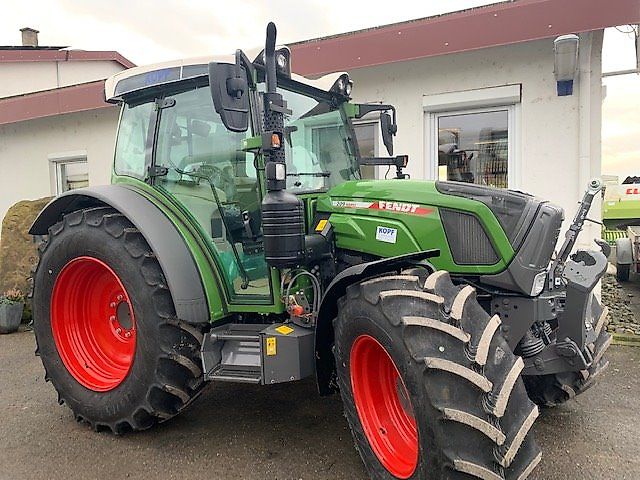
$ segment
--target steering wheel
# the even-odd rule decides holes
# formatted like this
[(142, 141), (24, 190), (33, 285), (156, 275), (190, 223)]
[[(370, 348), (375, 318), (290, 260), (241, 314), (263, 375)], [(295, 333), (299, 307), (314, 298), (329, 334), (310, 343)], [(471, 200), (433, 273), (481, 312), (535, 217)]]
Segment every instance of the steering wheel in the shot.
[(228, 172), (216, 166), (202, 163), (196, 171), (197, 174), (207, 177), (215, 187), (221, 190), (225, 193), (227, 200), (235, 198), (237, 189), (233, 177)]

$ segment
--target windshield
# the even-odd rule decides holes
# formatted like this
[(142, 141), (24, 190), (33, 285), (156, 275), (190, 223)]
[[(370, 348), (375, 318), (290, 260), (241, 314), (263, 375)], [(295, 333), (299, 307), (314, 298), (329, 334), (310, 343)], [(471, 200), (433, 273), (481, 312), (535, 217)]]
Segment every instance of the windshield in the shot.
[[(279, 88), (278, 93), (282, 94), (287, 103), (287, 108), (293, 112), (285, 118), (285, 134), (287, 173), (287, 188), (295, 193), (310, 191), (325, 190), (349, 180), (360, 179), (360, 174), (351, 130), (344, 112), (324, 101), (295, 92)], [(263, 83), (259, 89), (264, 90)]]

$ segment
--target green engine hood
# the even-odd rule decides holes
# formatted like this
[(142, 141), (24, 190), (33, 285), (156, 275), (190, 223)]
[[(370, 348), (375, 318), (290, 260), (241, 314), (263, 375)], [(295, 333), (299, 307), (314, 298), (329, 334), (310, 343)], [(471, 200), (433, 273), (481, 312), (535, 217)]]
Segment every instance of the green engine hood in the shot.
[[(440, 249), (441, 256), (431, 260), (437, 268), (461, 274), (490, 274), (504, 270), (514, 255), (513, 249), (499, 222), (489, 208), (481, 202), (459, 196), (444, 194), (437, 190), (434, 181), (412, 180), (363, 180), (347, 182), (337, 186), (318, 198), (317, 213), (328, 215), (336, 237), (336, 245), (340, 248), (382, 257), (387, 257), (436, 248)], [(491, 265), (459, 265), (454, 262), (440, 214), (442, 208), (473, 214), (478, 218), (489, 238), (499, 260)]]

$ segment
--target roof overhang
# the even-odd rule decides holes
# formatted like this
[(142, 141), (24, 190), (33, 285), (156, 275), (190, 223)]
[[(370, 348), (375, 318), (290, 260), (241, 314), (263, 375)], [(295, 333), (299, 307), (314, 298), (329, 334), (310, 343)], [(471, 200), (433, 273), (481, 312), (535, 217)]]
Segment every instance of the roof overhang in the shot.
[(292, 53), (292, 66), (297, 73), (308, 77), (339, 70), (348, 70), (504, 45), (555, 37), (563, 34), (587, 32), (619, 25), (640, 23), (640, 4), (638, 0), (619, 0), (608, 2), (601, 0), (515, 0), (458, 12), (301, 42), (289, 45)]
[(112, 107), (114, 105), (104, 102), (104, 80), (77, 85), (0, 99), (0, 125), (58, 115)]

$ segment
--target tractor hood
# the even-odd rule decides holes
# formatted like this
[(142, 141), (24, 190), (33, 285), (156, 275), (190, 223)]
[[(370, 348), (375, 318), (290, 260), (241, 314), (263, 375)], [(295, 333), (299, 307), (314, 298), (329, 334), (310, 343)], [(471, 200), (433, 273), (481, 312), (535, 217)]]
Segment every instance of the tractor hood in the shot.
[(318, 199), (317, 212), (329, 220), (335, 231), (337, 247), (384, 257), (437, 248), (441, 251), (440, 257), (432, 259), (434, 266), (457, 274), (478, 274), (481, 282), (529, 294), (534, 277), (546, 270), (556, 243), (563, 218), (562, 209), (524, 193), (481, 186), (467, 183), (394, 179), (390, 180), (352, 181), (336, 186)]
[[(466, 212), (478, 216), (488, 229), (495, 231), (498, 237), (501, 233), (506, 236), (513, 249), (517, 249), (521, 243), (532, 220), (542, 201), (531, 195), (525, 193), (465, 183), (419, 180), (369, 180), (347, 182), (335, 187), (328, 192), (332, 208), (353, 208), (419, 215), (442, 208)], [(367, 200), (372, 202), (358, 202), (358, 199)], [(493, 224), (496, 220), (499, 225), (495, 228)]]
[(406, 202), (420, 204), (432, 204), (440, 195), (433, 181), (409, 180), (363, 180), (359, 181), (352, 181), (343, 183), (331, 189), (327, 194), (332, 198), (340, 199), (345, 198), (357, 198), (395, 202)]

